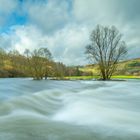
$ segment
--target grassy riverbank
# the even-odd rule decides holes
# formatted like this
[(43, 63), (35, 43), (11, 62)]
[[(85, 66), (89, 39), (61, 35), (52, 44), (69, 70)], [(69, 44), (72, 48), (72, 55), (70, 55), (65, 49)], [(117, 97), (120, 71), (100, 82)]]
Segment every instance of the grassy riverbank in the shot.
[[(86, 80), (97, 79), (100, 77), (98, 76), (70, 76), (68, 77), (64, 77), (65, 80)], [(111, 79), (139, 79), (140, 81), (140, 76), (132, 76), (128, 75), (130, 76), (126, 75), (116, 75), (111, 77), (113, 78)]]

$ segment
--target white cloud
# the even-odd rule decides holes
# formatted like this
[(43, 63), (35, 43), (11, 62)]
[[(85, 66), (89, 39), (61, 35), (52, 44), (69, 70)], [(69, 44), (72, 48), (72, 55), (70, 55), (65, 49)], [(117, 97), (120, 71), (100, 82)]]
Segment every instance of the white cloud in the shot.
[(134, 24), (134, 20), (139, 21), (140, 21), (139, 15), (140, 11), (139, 4), (140, 6), (140, 1), (138, 0), (132, 0), (134, 1), (128, 0), (103, 0), (74, 0), (73, 6), (74, 8), (74, 12), (73, 12), (77, 19), (79, 20), (92, 21), (90, 22), (96, 21), (96, 23), (100, 22), (100, 24), (111, 24), (109, 23), (118, 24), (123, 24), (127, 22), (133, 22)]
[[(140, 57), (140, 42), (139, 38), (140, 34), (139, 26), (140, 22), (139, 17), (139, 7), (136, 5), (139, 5), (139, 0), (127, 1), (129, 0), (103, 0), (73, 0), (73, 7), (69, 7), (69, 0), (48, 0), (28, 1), (24, 1), (24, 3), (17, 8), (17, 5), (19, 6), (18, 0), (0, 0), (0, 24), (4, 24), (6, 20), (8, 15), (16, 9), (18, 9), (16, 12), (26, 13), (27, 15), (28, 21), (25, 26), (20, 26), (16, 25), (11, 28), (10, 32), (1, 34), (0, 47), (16, 49), (23, 53), (25, 48), (34, 49), (40, 47), (48, 47), (52, 53), (55, 60), (64, 62), (66, 64), (81, 64), (86, 63), (84, 52), (84, 48), (89, 42), (89, 38), (90, 32), (94, 29), (96, 24), (109, 25), (115, 25), (120, 31), (124, 35), (123, 39), (125, 40), (128, 45), (129, 56), (136, 57)], [(130, 6), (133, 5), (133, 8)], [(1, 15), (3, 13), (4, 16)]]
[(3, 13), (9, 13), (15, 9), (17, 5), (17, 0), (9, 0), (11, 1), (7, 0), (0, 0), (0, 12)]
[(48, 45), (52, 51), (57, 60), (64, 62), (66, 64), (82, 64), (86, 62), (84, 59), (85, 59), (84, 53), (85, 45), (87, 45), (89, 41), (89, 31), (87, 27), (86, 26), (70, 25), (68, 26), (67, 26), (63, 29), (56, 32), (53, 36), (49, 36), (47, 39)]
[[(112, 7), (112, 1), (108, 0), (109, 1), (95, 0), (74, 0), (74, 10), (73, 12), (76, 17), (76, 19), (81, 21), (82, 22), (93, 24), (94, 24), (94, 25), (99, 23), (102, 24), (109, 24), (110, 26), (110, 22), (112, 25), (113, 21), (115, 24), (115, 21), (119, 20), (119, 17), (116, 16), (119, 14), (116, 14), (116, 6)], [(115, 17), (113, 16), (111, 15), (115, 15)]]
[(7, 18), (9, 15), (11, 13), (15, 10), (18, 4), (17, 0), (0, 0), (0, 25), (2, 25), (6, 22)]
[(43, 33), (35, 26), (27, 25), (29, 26), (16, 26), (11, 29), (11, 34), (3, 34), (3, 38), (5, 38), (3, 41), (3, 47), (6, 47), (7, 43), (9, 43), (10, 49), (15, 49), (22, 53), (23, 53), (25, 49), (29, 49), (31, 50), (42, 47), (46, 47), (51, 51), (54, 58), (54, 60), (63, 62), (64, 63), (69, 65), (82, 64), (86, 63), (85, 58), (84, 51), (85, 46), (89, 41), (89, 33), (88, 28), (75, 25), (70, 25), (56, 32), (52, 35), (47, 35)]
[(140, 7), (139, 9), (140, 1), (138, 0), (129, 1), (127, 0), (102, 0), (74, 0), (73, 6), (74, 8), (73, 13), (75, 17), (75, 18), (78, 22), (82, 23), (86, 26), (90, 27), (91, 30), (94, 29), (95, 25), (99, 24), (104, 25), (115, 25), (123, 35), (123, 38), (126, 42), (128, 46), (128, 57), (130, 58), (136, 57), (140, 57), (140, 38), (139, 40), (140, 32), (139, 26), (140, 22)]
[(60, 0), (62, 1), (54, 0), (49, 0), (47, 1), (38, 1), (33, 3), (31, 2), (26, 2), (25, 7), (25, 11), (27, 12), (31, 23), (35, 24), (41, 29), (46, 32), (51, 32), (57, 29), (58, 29), (62, 28), (65, 23), (69, 20), (68, 3), (66, 0)]
[(27, 26), (15, 26), (11, 28), (10, 33), (5, 34), (7, 33), (2, 34), (3, 42), (3, 48), (5, 48), (7, 44), (7, 42), (10, 42), (9, 47), (9, 49), (15, 49), (22, 53), (23, 53), (25, 49), (28, 49), (33, 50), (33, 49), (41, 47), (46, 45), (45, 42), (42, 41), (43, 37), (43, 35), (41, 31), (37, 28), (35, 26), (29, 25)]
[(28, 49), (32, 50), (36, 48), (42, 47), (46, 47), (47, 44), (45, 40), (44, 40), (45, 38), (43, 34), (39, 29), (34, 26), (30, 25), (31, 26), (20, 26), (15, 28), (15, 32), (12, 36), (13, 39), (12, 48), (14, 48), (21, 52), (22, 52), (26, 49)]

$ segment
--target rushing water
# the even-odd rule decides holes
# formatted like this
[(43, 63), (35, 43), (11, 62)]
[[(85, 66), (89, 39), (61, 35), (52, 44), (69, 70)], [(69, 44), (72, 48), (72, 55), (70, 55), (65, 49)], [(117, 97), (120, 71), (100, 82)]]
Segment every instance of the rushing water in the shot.
[(30, 79), (0, 79), (0, 140), (140, 140), (140, 81), (133, 80), (129, 81), (110, 82), (96, 81), (56, 81), (50, 80), (38, 81), (34, 81)]

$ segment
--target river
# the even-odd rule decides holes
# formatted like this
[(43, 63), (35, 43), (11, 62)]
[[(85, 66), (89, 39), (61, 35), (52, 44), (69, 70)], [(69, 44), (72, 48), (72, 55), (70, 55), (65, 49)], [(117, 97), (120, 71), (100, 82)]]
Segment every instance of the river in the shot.
[(110, 81), (106, 82), (102, 81), (62, 81), (48, 80), (36, 81), (31, 79), (21, 78), (5, 79), (0, 79), (0, 140), (140, 140), (140, 80), (116, 81)]

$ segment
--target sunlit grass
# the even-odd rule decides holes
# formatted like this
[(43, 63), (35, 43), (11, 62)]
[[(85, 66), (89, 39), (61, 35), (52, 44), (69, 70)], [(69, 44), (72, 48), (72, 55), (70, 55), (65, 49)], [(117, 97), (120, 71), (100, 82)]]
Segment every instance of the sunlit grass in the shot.
[(117, 79), (140, 79), (140, 76), (127, 75), (116, 75), (111, 77), (114, 79), (114, 78)]
[[(69, 77), (64, 77), (65, 80), (85, 80), (98, 79), (101, 77), (97, 76), (67, 76)], [(126, 75), (115, 75), (114, 77), (113, 75), (111, 79), (140, 79), (140, 76)]]
[(88, 80), (98, 78), (98, 76), (67, 76), (69, 77), (65, 77), (65, 79), (72, 80)]

